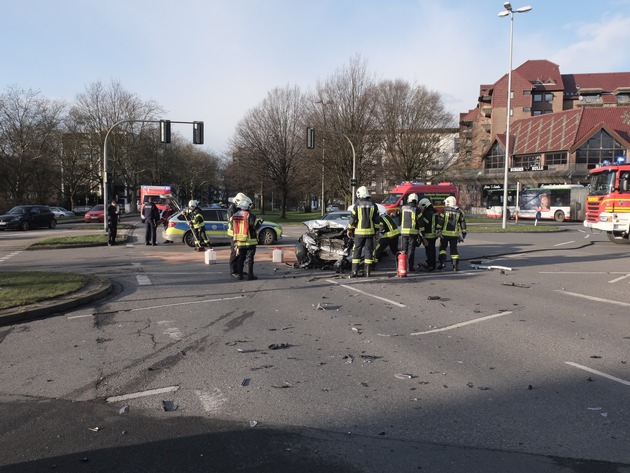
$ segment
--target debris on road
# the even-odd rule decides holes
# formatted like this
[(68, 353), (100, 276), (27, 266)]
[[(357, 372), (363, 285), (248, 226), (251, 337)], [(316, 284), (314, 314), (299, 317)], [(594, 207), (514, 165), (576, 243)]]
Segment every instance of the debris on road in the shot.
[(163, 399), (162, 404), (163, 410), (166, 412), (174, 411), (178, 409), (178, 405), (173, 401), (164, 401)]
[(125, 414), (129, 412), (129, 407), (127, 404), (119, 409), (119, 414)]
[(523, 284), (511, 282), (505, 282), (501, 284), (505, 286), (524, 288), (531, 288), (531, 286)]
[(428, 296), (427, 300), (440, 300), (441, 298), (441, 296)]
[(402, 379), (406, 380), (407, 379), (411, 379), (415, 377), (411, 374), (405, 373), (399, 373), (394, 375), (397, 379)]
[(250, 381), (250, 378), (244, 378), (241, 383), (241, 387), (245, 387), (249, 385)]
[(354, 362), (354, 357), (350, 354), (347, 355), (342, 358), (343, 359), (347, 361), (345, 362), (349, 364)]
[(499, 266), (491, 265), (491, 266), (476, 264), (471, 264), (471, 268), (476, 269), (481, 269), (490, 270), (497, 269), (503, 272), (506, 271), (512, 271), (512, 268), (503, 266)]
[(290, 344), (286, 343), (282, 343), (276, 344), (278, 343), (273, 343), (268, 346), (269, 349), (273, 350), (284, 349), (290, 347)]

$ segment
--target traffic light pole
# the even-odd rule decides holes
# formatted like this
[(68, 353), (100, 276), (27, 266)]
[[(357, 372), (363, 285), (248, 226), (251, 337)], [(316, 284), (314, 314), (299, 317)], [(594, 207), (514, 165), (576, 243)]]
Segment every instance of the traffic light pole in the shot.
[[(160, 124), (160, 129), (161, 133), (167, 129), (162, 123), (168, 123), (168, 132), (162, 138), (162, 142), (170, 143), (170, 123), (187, 124), (193, 124), (193, 144), (203, 144), (204, 141), (203, 136), (204, 132), (203, 125), (203, 121), (195, 121), (191, 122), (181, 121), (159, 120), (143, 120), (129, 119), (116, 122), (109, 128), (105, 136), (103, 147), (103, 173), (102, 177), (103, 191), (104, 223), (104, 229), (107, 233), (107, 221), (108, 191), (107, 187), (108, 179), (108, 143), (108, 138), (113, 129), (119, 125), (125, 123), (156, 123)], [(168, 141), (164, 141), (164, 139), (168, 134)]]

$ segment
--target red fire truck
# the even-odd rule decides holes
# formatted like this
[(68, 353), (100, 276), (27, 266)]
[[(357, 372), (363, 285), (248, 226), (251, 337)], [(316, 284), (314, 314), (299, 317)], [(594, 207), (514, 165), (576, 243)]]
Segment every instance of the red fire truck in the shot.
[(149, 200), (151, 198), (158, 208), (161, 211), (165, 209), (168, 200), (163, 197), (171, 194), (171, 186), (156, 186), (142, 185), (140, 189), (140, 211), (142, 216), (144, 206)]
[(591, 229), (606, 232), (611, 242), (629, 244), (630, 224), (630, 164), (625, 164), (625, 158), (617, 158), (615, 165), (607, 163), (590, 171), (591, 178), (589, 192), (587, 199), (587, 211), (584, 226)]
[(457, 187), (451, 183), (427, 184), (419, 182), (412, 182), (406, 181), (393, 188), (381, 203), (387, 210), (390, 215), (397, 216), (401, 206), (407, 203), (407, 197), (414, 192), (418, 197), (418, 201), (425, 197), (429, 198), (436, 209), (441, 212), (444, 207), (444, 200), (450, 196), (458, 197)]

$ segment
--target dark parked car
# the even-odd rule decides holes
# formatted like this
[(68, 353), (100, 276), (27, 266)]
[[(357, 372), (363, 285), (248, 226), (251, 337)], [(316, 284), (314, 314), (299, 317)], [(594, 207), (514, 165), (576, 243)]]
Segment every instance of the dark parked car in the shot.
[(54, 215), (48, 206), (38, 205), (22, 205), (14, 207), (7, 213), (0, 216), (0, 230), (9, 229), (16, 229), (25, 231), (31, 228), (45, 227), (54, 229), (57, 223)]

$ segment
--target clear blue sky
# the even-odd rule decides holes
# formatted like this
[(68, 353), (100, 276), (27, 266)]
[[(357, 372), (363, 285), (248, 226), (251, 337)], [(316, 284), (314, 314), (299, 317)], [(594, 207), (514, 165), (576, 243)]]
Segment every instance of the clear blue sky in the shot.
[[(163, 118), (183, 121), (204, 120), (206, 147), (217, 152), (226, 152), (237, 123), (250, 109), (258, 105), (272, 88), (297, 85), (304, 91), (312, 90), (356, 56), (365, 60), (370, 74), (376, 79), (402, 79), (441, 92), (448, 109), (457, 114), (475, 107), (480, 83), (492, 83), (507, 72), (509, 60), (509, 18), (497, 17), (504, 5), (502, 0), (87, 0), (5, 0), (1, 2), (0, 27), (1, 61), (0, 92), (12, 86), (39, 91), (46, 97), (71, 101), (92, 82), (114, 80), (144, 100), (154, 100), (168, 111)], [(630, 72), (630, 0), (533, 0), (512, 3), (515, 9), (530, 4), (534, 10), (514, 17), (514, 68), (529, 59), (547, 59), (558, 64), (562, 73), (610, 72)], [(181, 124), (174, 130), (186, 135), (193, 132)]]

